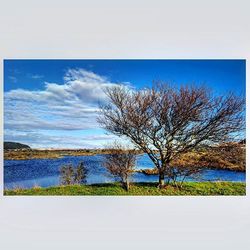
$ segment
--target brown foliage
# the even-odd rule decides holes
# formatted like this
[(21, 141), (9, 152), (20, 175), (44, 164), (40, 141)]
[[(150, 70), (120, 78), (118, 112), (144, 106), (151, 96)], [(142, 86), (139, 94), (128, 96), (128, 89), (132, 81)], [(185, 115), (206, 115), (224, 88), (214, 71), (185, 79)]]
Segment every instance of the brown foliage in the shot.
[(215, 147), (212, 147), (202, 154), (200, 156), (199, 162), (201, 162), (201, 165), (207, 167), (221, 169), (227, 169), (241, 171), (245, 171), (246, 169), (246, 150), (245, 146), (239, 143), (230, 142), (228, 143), (221, 144)]
[(194, 150), (191, 152), (185, 153), (179, 156), (171, 161), (171, 166), (176, 166), (199, 167), (206, 168), (223, 169), (241, 171), (245, 171), (246, 165), (245, 150), (246, 150), (245, 146), (239, 143), (231, 142), (227, 142), (229, 143), (224, 143), (216, 146), (204, 148), (205, 149)]

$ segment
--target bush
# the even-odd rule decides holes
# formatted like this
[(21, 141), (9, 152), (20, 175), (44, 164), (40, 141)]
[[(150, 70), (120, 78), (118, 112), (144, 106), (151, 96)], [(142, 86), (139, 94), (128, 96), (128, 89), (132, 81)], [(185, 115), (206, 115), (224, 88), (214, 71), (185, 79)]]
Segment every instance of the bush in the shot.
[(82, 184), (86, 183), (87, 173), (88, 172), (86, 168), (84, 166), (83, 162), (80, 162), (80, 163), (76, 169), (74, 177), (74, 182), (77, 184)]
[(86, 183), (87, 173), (87, 169), (84, 167), (83, 162), (80, 162), (80, 163), (75, 169), (72, 164), (66, 165), (61, 167), (60, 172), (60, 179), (61, 185), (67, 185), (82, 184)]

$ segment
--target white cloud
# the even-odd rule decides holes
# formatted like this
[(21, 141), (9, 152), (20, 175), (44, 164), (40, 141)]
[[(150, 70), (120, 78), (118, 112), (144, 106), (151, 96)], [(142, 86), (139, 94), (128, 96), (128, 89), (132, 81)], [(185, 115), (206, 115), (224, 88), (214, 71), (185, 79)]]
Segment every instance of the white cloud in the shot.
[[(5, 129), (8, 133), (6, 138), (15, 140), (27, 138), (24, 142), (28, 142), (29, 137), (30, 141), (34, 140), (34, 145), (38, 147), (38, 144), (57, 145), (55, 141), (57, 139), (65, 144), (75, 145), (76, 138), (67, 137), (67, 142), (63, 138), (63, 131), (72, 131), (94, 129), (99, 127), (96, 121), (98, 113), (98, 103), (105, 102), (106, 98), (103, 89), (107, 87), (117, 85), (104, 77), (83, 69), (69, 69), (64, 76), (64, 82), (60, 84), (56, 83), (45, 82), (43, 90), (35, 90), (15, 89), (4, 93), (4, 123)], [(46, 130), (50, 131), (61, 130), (62, 136), (57, 137), (45, 135)], [(89, 140), (102, 140), (100, 136), (90, 135)], [(37, 131), (45, 131), (37, 136)]]
[(45, 82), (45, 90), (40, 90), (32, 91), (21, 89), (16, 89), (5, 93), (5, 98), (15, 100), (32, 101), (41, 102), (50, 104), (59, 103), (63, 103), (67, 102), (68, 104), (73, 103), (84, 104), (95, 104), (99, 101), (105, 101), (105, 95), (103, 91), (104, 88), (115, 85), (115, 83), (110, 82), (104, 77), (98, 75), (92, 72), (87, 71), (83, 69), (69, 69), (66, 73), (64, 77), (64, 84)]

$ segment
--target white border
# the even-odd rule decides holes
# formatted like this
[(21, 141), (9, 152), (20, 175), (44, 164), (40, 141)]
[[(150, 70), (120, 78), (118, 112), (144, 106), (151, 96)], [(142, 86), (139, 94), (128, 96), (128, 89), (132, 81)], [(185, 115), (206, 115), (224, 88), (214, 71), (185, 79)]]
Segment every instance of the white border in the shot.
[[(249, 107), (249, 89), (250, 29), (249, 2), (244, 0), (232, 1), (195, 1), (166, 1), (156, 0), (147, 2), (138, 0), (117, 1), (111, 0), (101, 1), (95, 0), (89, 1), (81, 0), (62, 1), (0, 0), (0, 31), (1, 85), (3, 77), (3, 59), (17, 58), (64, 59), (114, 58), (121, 59), (139, 58), (162, 59), (247, 59), (247, 107)], [(0, 196), (0, 245), (3, 250), (18, 249), (85, 249), (152, 249), (161, 247), (163, 249), (223, 249), (221, 250), (247, 249), (250, 243), (250, 217), (249, 176), (247, 172), (247, 196), (243, 197), (4, 197)], [(249, 146), (247, 152), (247, 166), (249, 161)], [(247, 141), (249, 141), (249, 133), (247, 129)], [(247, 118), (250, 110), (247, 108)], [(1, 165), (1, 180), (3, 178)], [(247, 128), (250, 124), (247, 119)]]

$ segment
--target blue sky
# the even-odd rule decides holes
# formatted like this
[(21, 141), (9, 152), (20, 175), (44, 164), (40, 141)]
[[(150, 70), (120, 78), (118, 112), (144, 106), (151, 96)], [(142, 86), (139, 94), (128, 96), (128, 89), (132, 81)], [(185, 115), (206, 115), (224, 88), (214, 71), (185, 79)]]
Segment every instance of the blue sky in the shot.
[(96, 121), (99, 102), (104, 101), (106, 97), (103, 92), (104, 87), (114, 85), (118, 83), (128, 84), (137, 89), (152, 85), (153, 80), (162, 80), (177, 84), (205, 84), (213, 89), (215, 93), (222, 94), (232, 91), (236, 93), (245, 95), (245, 84), (246, 80), (245, 69), (245, 60), (4, 60), (4, 141), (16, 141), (24, 143), (36, 148), (96, 148), (101, 147), (109, 141), (117, 139), (114, 135), (107, 134), (100, 128)]

